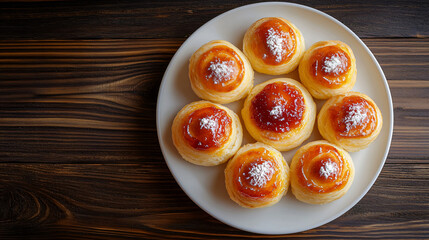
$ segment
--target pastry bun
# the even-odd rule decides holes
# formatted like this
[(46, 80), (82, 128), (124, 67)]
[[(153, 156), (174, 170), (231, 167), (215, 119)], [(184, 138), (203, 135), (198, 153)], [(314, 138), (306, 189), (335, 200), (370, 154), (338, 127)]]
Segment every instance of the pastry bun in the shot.
[(270, 206), (278, 202), (287, 191), (289, 183), (289, 168), (281, 153), (273, 148), (262, 143), (256, 143), (252, 144), (248, 144), (242, 147), (233, 158), (229, 161), (225, 170), (225, 182), (227, 191), (231, 199), (240, 205), (247, 208), (254, 208)]
[(189, 76), (192, 89), (200, 98), (218, 103), (229, 103), (240, 99), (246, 96), (250, 91), (253, 86), (254, 73), (252, 68), (245, 55), (237, 48), (229, 42), (221, 40), (215, 40), (207, 43), (200, 47), (192, 56), (189, 63)]
[(326, 102), (321, 109), (318, 116), (318, 126), (321, 136), (330, 142), (341, 147), (350, 152), (355, 152), (365, 148), (373, 141), (374, 141), (380, 132), (382, 127), (382, 117), (381, 112), (373, 100), (364, 94), (356, 92), (350, 92), (335, 96), (326, 101)]
[(199, 101), (188, 104), (179, 111), (174, 120), (172, 127), (172, 136), (174, 145), (182, 157), (186, 160), (194, 164), (205, 166), (209, 166), (218, 165), (225, 162), (234, 155), (241, 145), (243, 136), (242, 127), (238, 116), (231, 110), (221, 105), (205, 101)]
[(286, 151), (298, 146), (310, 136), (314, 126), (316, 115), (316, 105), (308, 91), (298, 82), (289, 78), (276, 78), (260, 84), (254, 87), (249, 95), (246, 99), (242, 111), (242, 117), (246, 127), (251, 136), (258, 141), (269, 145), (280, 151)]
[(321, 41), (314, 44), (306, 51), (299, 65), (299, 76), (302, 83), (308, 90), (314, 98), (321, 99), (326, 99), (330, 97), (350, 91), (353, 87), (355, 83), (357, 70), (356, 67), (356, 60), (351, 48), (346, 44), (340, 41), (328, 40), (330, 41)]
[(312, 204), (326, 204), (342, 197), (349, 189), (353, 181), (355, 171), (353, 162), (349, 154), (344, 150), (324, 140), (319, 140), (307, 144), (303, 146), (297, 151), (292, 160), (290, 169), (291, 179), (291, 189), (296, 198), (301, 201)]
[(243, 41), (243, 51), (251, 63), (254, 70), (258, 72), (273, 75), (286, 74), (296, 69), (302, 57), (305, 50), (305, 44), (304, 39), (301, 33), (291, 22), (279, 17), (267, 17), (259, 20), (252, 24), (246, 32)]

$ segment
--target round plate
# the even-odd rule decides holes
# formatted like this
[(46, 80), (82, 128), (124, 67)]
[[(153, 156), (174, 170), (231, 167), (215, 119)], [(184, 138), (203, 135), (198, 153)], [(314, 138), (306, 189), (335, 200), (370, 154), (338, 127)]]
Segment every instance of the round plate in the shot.
[[(298, 232), (314, 228), (329, 222), (340, 216), (352, 207), (366, 194), (377, 178), (384, 164), (390, 145), (393, 127), (393, 108), (389, 88), (384, 75), (378, 63), (371, 52), (359, 38), (349, 29), (337, 20), (317, 10), (297, 4), (269, 2), (249, 5), (237, 8), (220, 15), (202, 26), (187, 39), (173, 57), (164, 75), (159, 92), (157, 106), (157, 129), (160, 146), (166, 162), (170, 170), (177, 182), (186, 194), (202, 209), (219, 220), (234, 227), (251, 232), (267, 234), (282, 234)], [(271, 207), (256, 209), (250, 209), (242, 208), (230, 199), (225, 188), (224, 177), (225, 164), (214, 167), (204, 167), (191, 164), (182, 159), (172, 143), (171, 128), (174, 117), (183, 106), (199, 99), (192, 91), (188, 77), (188, 62), (192, 54), (202, 45), (212, 40), (225, 40), (230, 42), (241, 49), (244, 33), (251, 24), (263, 17), (282, 17), (292, 22), (303, 34), (307, 48), (317, 41), (326, 40), (339, 40), (348, 44), (354, 52), (357, 60), (357, 80), (353, 90), (367, 94), (374, 100), (382, 112), (384, 125), (377, 139), (367, 148), (351, 155), (354, 161), (356, 173), (353, 184), (348, 192), (340, 199), (325, 205), (312, 205), (300, 202), (292, 194), (290, 189), (280, 202)], [(255, 72), (255, 85), (275, 77)], [(243, 100), (225, 105), (238, 113), (243, 105)], [(289, 164), (293, 155), (297, 149), (282, 153)], [(308, 141), (322, 139), (315, 127), (312, 135)], [(254, 141), (245, 130), (243, 144)], [(297, 70), (285, 76), (299, 80)], [(319, 110), (324, 102), (316, 100)]]

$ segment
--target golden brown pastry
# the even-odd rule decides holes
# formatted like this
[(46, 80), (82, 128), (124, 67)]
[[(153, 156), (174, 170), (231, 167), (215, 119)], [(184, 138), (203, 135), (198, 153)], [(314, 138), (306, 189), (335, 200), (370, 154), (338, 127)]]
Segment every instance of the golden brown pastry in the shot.
[(172, 134), (173, 142), (178, 151), (185, 160), (198, 165), (209, 166), (217, 165), (226, 161), (235, 154), (241, 145), (243, 135), (241, 123), (237, 115), (231, 110), (221, 105), (205, 101), (199, 101), (188, 104), (180, 110), (173, 121), (172, 130)]
[(291, 178), (291, 189), (296, 198), (301, 201), (312, 204), (326, 204), (342, 197), (348, 190), (352, 184), (355, 172), (353, 162), (349, 154), (342, 149), (326, 141), (315, 141), (307, 144), (300, 148), (293, 157), (290, 170)]
[(203, 99), (219, 103), (229, 103), (240, 99), (246, 96), (250, 91), (253, 86), (254, 73), (252, 67), (243, 53), (237, 48), (229, 42), (221, 40), (216, 40), (207, 43), (200, 47), (191, 57), (189, 65), (189, 76), (192, 88), (197, 95)]
[(254, 70), (263, 73), (273, 75), (286, 74), (296, 69), (303, 55), (305, 48), (305, 44), (304, 39), (301, 33), (291, 22), (279, 17), (267, 17), (259, 20), (249, 27), (243, 39), (243, 51), (251, 63)]
[(225, 170), (225, 181), (227, 191), (231, 199), (243, 207), (252, 208), (265, 207), (270, 206), (278, 202), (287, 191), (289, 182), (289, 168), (281, 153), (273, 148), (262, 143), (255, 143), (243, 146), (229, 162)]
[(376, 139), (382, 127), (382, 116), (379, 109), (373, 100), (364, 94), (356, 92), (349, 92), (344, 94), (332, 97), (324, 104), (318, 116), (318, 126), (320, 133), (326, 140), (339, 146), (350, 152), (355, 152), (365, 148), (373, 141)]
[(356, 59), (350, 47), (346, 44), (340, 41), (321, 41), (314, 44), (306, 51), (299, 65), (299, 74), (301, 82), (308, 89), (312, 96), (318, 99), (326, 99), (330, 97), (350, 91), (354, 86), (356, 79)]
[(316, 106), (311, 96), (305, 88), (298, 82), (289, 78), (278, 78), (267, 81), (256, 86), (254, 88), (246, 99), (242, 111), (242, 117), (246, 127), (251, 136), (258, 141), (265, 143), (275, 148), (280, 151), (286, 151), (298, 146), (309, 137), (313, 129), (316, 116)]

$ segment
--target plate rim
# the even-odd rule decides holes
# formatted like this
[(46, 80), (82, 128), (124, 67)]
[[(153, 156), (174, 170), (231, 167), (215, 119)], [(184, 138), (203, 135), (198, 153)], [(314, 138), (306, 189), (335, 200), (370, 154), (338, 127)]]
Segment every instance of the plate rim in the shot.
[[(390, 150), (394, 126), (394, 114), (393, 103), (389, 86), (384, 73), (379, 63), (372, 52), (360, 38), (343, 23), (331, 16), (317, 9), (301, 4), (286, 2), (279, 2), (274, 1), (270, 2), (264, 2), (248, 4), (228, 10), (211, 19), (196, 29), (181, 45), (171, 59), (163, 75), (158, 92), (156, 108), (156, 124), (158, 140), (164, 160), (169, 170), (176, 182), (185, 193), (198, 207), (211, 216), (221, 222), (240, 230), (254, 233), (270, 235), (279, 234), (289, 234), (296, 233), (316, 228), (326, 224), (341, 216), (355, 206), (368, 192), (373, 186), (385, 164)], [(225, 15), (247, 8), (253, 8), (268, 5), (276, 5), (291, 6), (304, 9), (323, 16), (333, 21), (340, 26), (355, 38), (364, 48), (371, 58), (376, 64), (377, 69), (382, 78), (384, 87), (386, 92), (390, 119), (388, 127), (388, 133), (387, 146), (383, 155), (383, 159), (380, 164), (375, 175), (360, 196), (354, 200), (351, 204), (343, 209), (337, 214), (320, 221), (320, 222), (306, 227), (298, 231), (280, 231), (276, 232), (268, 231), (257, 231), (239, 226), (232, 222), (221, 219), (214, 213), (207, 210), (199, 204), (197, 202), (188, 192), (183, 186), (172, 169), (172, 167), (166, 159), (165, 153), (166, 149), (162, 140), (160, 122), (160, 101), (162, 90), (167, 82), (165, 79), (167, 74), (171, 69), (173, 65), (172, 64), (179, 55), (182, 49), (186, 47), (197, 34), (209, 24), (221, 18)]]

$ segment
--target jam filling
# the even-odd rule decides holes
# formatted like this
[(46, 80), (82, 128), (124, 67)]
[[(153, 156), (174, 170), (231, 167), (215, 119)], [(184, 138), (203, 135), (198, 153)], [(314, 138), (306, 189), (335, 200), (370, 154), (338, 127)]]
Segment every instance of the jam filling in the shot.
[(214, 90), (220, 92), (228, 92), (233, 90), (238, 87), (241, 83), (243, 79), (244, 75), (244, 64), (242, 60), (238, 54), (232, 49), (226, 46), (217, 46), (212, 48), (201, 56), (197, 62), (198, 76), (202, 83), (206, 88)]
[(327, 46), (316, 49), (313, 54), (310, 58), (311, 68), (311, 73), (314, 79), (318, 81), (322, 85), (326, 87), (333, 88), (338, 88), (346, 81), (346, 77), (347, 73), (350, 69), (351, 65), (351, 60), (347, 53), (343, 51), (340, 47), (333, 45)]
[(292, 57), (296, 49), (297, 42), (295, 34), (293, 30), (289, 25), (284, 22), (280, 20), (275, 18), (271, 18), (260, 25), (256, 29), (254, 34), (253, 39), (251, 46), (255, 54), (258, 58), (263, 60), (265, 64), (274, 65), (279, 65), (289, 61)]
[(364, 137), (370, 134), (375, 130), (376, 126), (376, 114), (375, 109), (372, 104), (363, 98), (358, 96), (349, 96), (342, 99), (341, 103), (337, 104), (333, 106), (329, 109), (332, 126), (336, 132), (338, 137), (347, 137), (351, 138), (356, 137)]
[(329, 145), (323, 145), (321, 144), (310, 147), (301, 157), (298, 161), (297, 169), (298, 180), (300, 184), (312, 192), (327, 193), (343, 188), (347, 183), (350, 173), (344, 164), (346, 163), (340, 153), (333, 147)]
[(259, 148), (250, 150), (240, 155), (236, 160), (233, 171), (234, 173), (233, 179), (235, 188), (243, 195), (247, 197), (259, 198), (272, 196), (277, 189), (281, 187), (277, 180), (281, 177), (278, 172), (279, 167), (276, 162), (267, 150), (263, 148)]
[(183, 135), (188, 144), (195, 149), (200, 150), (208, 150), (216, 148), (222, 146), (228, 139), (230, 135), (231, 131), (231, 126), (232, 120), (225, 110), (217, 108), (213, 106), (209, 106), (207, 107), (198, 109), (190, 114), (186, 119), (183, 126)]
[(256, 95), (252, 100), (250, 109), (251, 117), (255, 124), (261, 129), (278, 133), (282, 133), (287, 132), (299, 126), (302, 120), (305, 109), (304, 99), (300, 90), (289, 84), (281, 82), (275, 82), (265, 86), (263, 90)]

